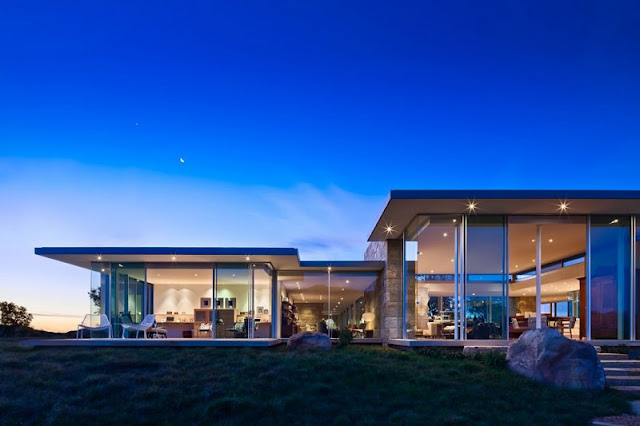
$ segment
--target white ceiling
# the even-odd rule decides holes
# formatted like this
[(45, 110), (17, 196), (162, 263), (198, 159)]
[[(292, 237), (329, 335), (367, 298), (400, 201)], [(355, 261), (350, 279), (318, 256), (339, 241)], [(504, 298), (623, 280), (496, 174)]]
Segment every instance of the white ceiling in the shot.
[[(326, 305), (329, 291), (328, 285), (327, 274), (288, 274), (286, 275), (279, 275), (279, 280), (281, 284), (288, 292), (288, 296), (295, 304), (314, 303), (321, 303)], [(364, 295), (364, 291), (377, 281), (376, 275), (364, 274), (355, 275), (337, 274), (332, 274), (331, 281), (331, 299), (332, 310), (334, 314), (338, 314), (345, 308)], [(324, 309), (328, 309), (325, 305)]]
[[(418, 237), (418, 258), (416, 266), (416, 274), (454, 274), (455, 241), (455, 223), (430, 223)], [(547, 263), (586, 252), (586, 224), (562, 223), (560, 224), (542, 224), (542, 264)], [(501, 273), (501, 258), (495, 254), (502, 252), (502, 240), (495, 228), (474, 228), (475, 238), (468, 237), (469, 251), (475, 255), (469, 259), (468, 269), (474, 273)], [(509, 224), (509, 274), (535, 268), (536, 246), (536, 224), (517, 224)]]

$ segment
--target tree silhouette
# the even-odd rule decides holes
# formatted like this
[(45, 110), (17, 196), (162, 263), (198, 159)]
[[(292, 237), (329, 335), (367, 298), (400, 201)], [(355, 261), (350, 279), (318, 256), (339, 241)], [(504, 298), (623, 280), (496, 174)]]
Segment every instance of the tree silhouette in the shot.
[(21, 326), (28, 327), (33, 319), (33, 315), (28, 313), (25, 307), (14, 304), (14, 303), (4, 301), (0, 303), (0, 324), (7, 326)]

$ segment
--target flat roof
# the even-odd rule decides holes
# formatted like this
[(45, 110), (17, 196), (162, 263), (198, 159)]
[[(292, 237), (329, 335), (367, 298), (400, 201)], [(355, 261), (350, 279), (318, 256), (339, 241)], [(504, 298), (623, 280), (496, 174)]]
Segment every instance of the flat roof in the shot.
[[(389, 194), (385, 206), (368, 239), (370, 241), (381, 241), (398, 238), (411, 220), (418, 214), (462, 214), (469, 213), (469, 202), (476, 204), (475, 215), (532, 215), (557, 216), (597, 214), (640, 214), (640, 191), (636, 190), (392, 190)], [(569, 206), (565, 213), (559, 207), (564, 201)], [(392, 231), (387, 233), (387, 227), (391, 227)]]
[(246, 263), (249, 255), (251, 262), (262, 263), (270, 263), (277, 270), (318, 270), (330, 267), (336, 271), (378, 271), (384, 269), (384, 261), (300, 261), (298, 249), (292, 248), (200, 247), (41, 247), (35, 249), (35, 254), (55, 260), (85, 268), (90, 270), (92, 262), (121, 263), (165, 263), (169, 264), (192, 263)]

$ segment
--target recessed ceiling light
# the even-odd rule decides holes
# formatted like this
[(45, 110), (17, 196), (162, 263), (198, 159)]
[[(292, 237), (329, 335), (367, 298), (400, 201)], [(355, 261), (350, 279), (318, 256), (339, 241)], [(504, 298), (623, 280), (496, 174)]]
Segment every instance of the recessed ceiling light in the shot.
[(347, 285), (349, 283), (351, 282), (348, 280), (346, 280)]
[(340, 299), (341, 300), (343, 300), (342, 296)]
[(250, 259), (250, 256), (246, 256), (245, 259), (247, 261), (251, 260)]
[(454, 262), (454, 259), (449, 260), (452, 262)]
[(532, 263), (533, 261), (535, 264), (536, 260), (537, 259), (532, 259)]
[(457, 219), (453, 219), (452, 222), (455, 223), (457, 222)]
[(119, 267), (123, 267), (123, 265), (122, 264), (118, 264)]
[(535, 239), (532, 239), (531, 242), (534, 243), (535, 243)]
[(344, 288), (340, 289), (343, 291), (344, 291)]
[(447, 231), (446, 233), (445, 231), (443, 234), (443, 237), (447, 237), (448, 235)]
[(554, 242), (552, 241), (554, 240), (550, 238), (548, 241), (550, 243)]
[(197, 273), (193, 275), (196, 277), (199, 275)]
[(101, 268), (101, 272), (105, 272), (105, 269), (103, 268)]
[(610, 224), (612, 225), (618, 223), (619, 223), (619, 219), (615, 219), (611, 221)]
[(430, 272), (433, 273), (434, 273), (434, 272), (433, 268)]
[(174, 261), (176, 261), (176, 256), (171, 256), (171, 260)]
[(97, 260), (102, 260), (102, 256), (98, 255), (97, 258)]
[(515, 268), (518, 268), (518, 265), (515, 265)]

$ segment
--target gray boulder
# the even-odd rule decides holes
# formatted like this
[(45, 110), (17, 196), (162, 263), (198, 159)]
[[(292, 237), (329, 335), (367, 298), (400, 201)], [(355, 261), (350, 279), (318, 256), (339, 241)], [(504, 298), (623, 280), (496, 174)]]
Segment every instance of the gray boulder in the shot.
[(327, 350), (331, 349), (331, 341), (328, 335), (322, 333), (304, 332), (293, 335), (289, 339), (287, 344), (288, 350), (298, 350), (302, 351), (311, 350)]
[(558, 332), (549, 328), (531, 330), (522, 334), (519, 339), (509, 345), (507, 356), (509, 368), (515, 372), (536, 381), (551, 383), (560, 387), (575, 389), (584, 389), (603, 390), (605, 385), (605, 375), (594, 347), (587, 343), (568, 339)]

